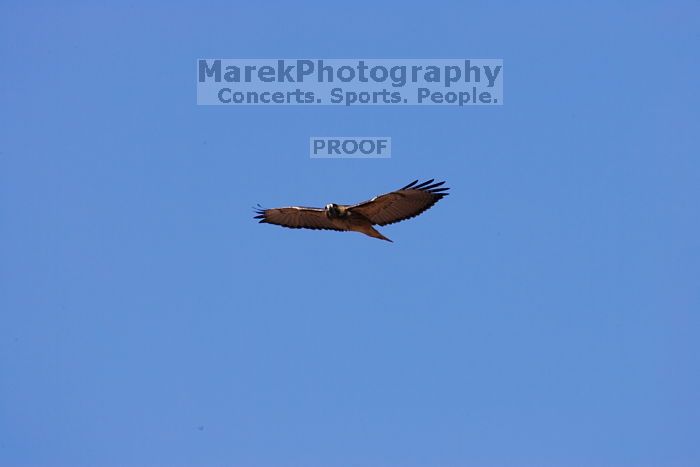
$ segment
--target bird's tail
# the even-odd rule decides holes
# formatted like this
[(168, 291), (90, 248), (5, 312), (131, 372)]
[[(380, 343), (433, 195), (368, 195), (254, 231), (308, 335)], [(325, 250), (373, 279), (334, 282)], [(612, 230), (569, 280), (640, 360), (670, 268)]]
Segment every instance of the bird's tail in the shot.
[(364, 231), (362, 232), (371, 237), (387, 241), (393, 243), (393, 241), (383, 235), (378, 231), (372, 227), (371, 226), (366, 230), (362, 230)]

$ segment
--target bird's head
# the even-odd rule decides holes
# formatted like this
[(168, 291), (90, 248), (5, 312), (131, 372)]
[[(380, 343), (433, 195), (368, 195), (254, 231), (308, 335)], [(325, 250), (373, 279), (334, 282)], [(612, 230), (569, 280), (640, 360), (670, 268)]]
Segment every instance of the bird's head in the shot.
[(331, 204), (327, 204), (325, 208), (328, 215), (331, 216), (337, 216), (339, 213), (338, 205), (333, 203), (329, 203)]

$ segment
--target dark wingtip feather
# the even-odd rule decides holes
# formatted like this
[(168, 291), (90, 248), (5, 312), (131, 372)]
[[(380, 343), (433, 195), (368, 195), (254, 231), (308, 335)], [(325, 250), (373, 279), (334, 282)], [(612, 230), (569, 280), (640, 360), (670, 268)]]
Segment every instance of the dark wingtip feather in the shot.
[(442, 185), (444, 185), (445, 181), (441, 181), (443, 182), (434, 183), (423, 187), (424, 190), (431, 190), (435, 188), (439, 187)]
[(412, 188), (417, 182), (418, 184), (418, 180), (416, 179), (404, 187), (400, 189), (402, 190)]
[(445, 194), (444, 191), (449, 190), (449, 187), (442, 187), (447, 181), (442, 181), (434, 183), (434, 179), (431, 179), (416, 185), (416, 181), (405, 187), (401, 189), (404, 190), (408, 189), (415, 190), (419, 190), (431, 193), (438, 195)]
[(435, 179), (431, 179), (427, 181), (417, 185), (412, 188), (414, 189), (424, 189), (427, 185), (431, 184), (434, 180)]
[(256, 214), (253, 219), (264, 219), (259, 222), (264, 222), (266, 217), (265, 213), (265, 209), (259, 204), (257, 204), (258, 208), (253, 207), (255, 215)]

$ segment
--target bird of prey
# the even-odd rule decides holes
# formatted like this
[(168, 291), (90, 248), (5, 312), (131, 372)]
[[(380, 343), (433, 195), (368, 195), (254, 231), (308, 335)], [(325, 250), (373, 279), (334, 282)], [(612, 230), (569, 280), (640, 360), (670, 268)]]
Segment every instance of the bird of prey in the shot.
[(418, 179), (399, 189), (354, 205), (328, 204), (324, 208), (304, 207), (297, 206), (267, 209), (260, 207), (256, 211), (255, 219), (260, 219), (259, 223), (268, 223), (296, 229), (300, 228), (359, 232), (371, 237), (392, 242), (373, 227), (373, 225), (384, 226), (415, 217), (430, 208), (438, 201), (449, 194), (445, 192), (450, 188), (442, 187), (445, 182), (433, 183), (434, 179), (418, 184)]

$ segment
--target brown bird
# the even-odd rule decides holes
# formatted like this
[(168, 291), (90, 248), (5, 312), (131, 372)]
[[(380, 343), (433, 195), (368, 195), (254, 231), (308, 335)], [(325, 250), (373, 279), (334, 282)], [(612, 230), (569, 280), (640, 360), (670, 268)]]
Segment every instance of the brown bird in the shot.
[(260, 219), (259, 223), (268, 223), (290, 228), (300, 228), (360, 232), (371, 237), (393, 242), (372, 227), (374, 225), (385, 226), (417, 216), (431, 207), (438, 201), (449, 194), (446, 187), (441, 187), (445, 182), (433, 183), (434, 179), (418, 184), (418, 179), (395, 191), (374, 197), (370, 200), (352, 205), (328, 204), (325, 208), (303, 207), (296, 206), (267, 209), (257, 209), (255, 219)]

